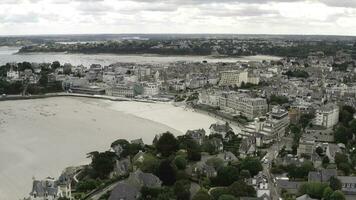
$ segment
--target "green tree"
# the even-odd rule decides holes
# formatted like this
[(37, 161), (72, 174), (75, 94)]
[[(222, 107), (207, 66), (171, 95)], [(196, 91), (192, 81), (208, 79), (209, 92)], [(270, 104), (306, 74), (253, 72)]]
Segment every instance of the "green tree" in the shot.
[(200, 190), (199, 192), (195, 194), (192, 200), (213, 200), (211, 196), (204, 190)]
[(251, 178), (251, 174), (250, 173), (248, 170), (241, 170), (240, 173), (240, 178), (242, 179), (246, 179)]
[(324, 152), (322, 148), (319, 146), (318, 146), (315, 151), (316, 151), (316, 152), (319, 156), (323, 156)]
[(223, 166), (223, 160), (219, 158), (215, 157), (211, 158), (206, 161), (206, 164), (211, 166), (215, 168), (217, 170), (221, 167)]
[(329, 187), (326, 187), (323, 192), (323, 199), (326, 200), (330, 200), (330, 198), (333, 192), (333, 189)]
[(224, 194), (225, 195), (221, 195), (218, 200), (237, 200), (237, 198), (236, 197), (232, 195)]
[(324, 156), (322, 160), (322, 164), (325, 169), (328, 165), (329, 165), (330, 161), (328, 157), (326, 156)]
[(178, 180), (174, 185), (174, 191), (177, 200), (185, 200), (190, 198), (190, 181), (186, 180)]
[(342, 163), (348, 163), (348, 156), (345, 154), (337, 152), (335, 155), (335, 163), (338, 165)]
[(248, 185), (242, 180), (234, 182), (232, 185), (229, 186), (229, 190), (231, 194), (232, 194), (236, 197), (256, 197), (256, 193), (255, 189), (251, 186)]
[(304, 130), (309, 124), (310, 124), (312, 120), (315, 116), (312, 114), (302, 114), (300, 117), (299, 122), (301, 125)]
[(328, 185), (328, 184), (323, 183), (319, 182), (308, 182), (304, 184), (299, 188), (299, 194), (302, 195), (307, 194), (313, 198), (316, 198), (321, 199), (323, 197), (323, 193), (326, 187), (327, 189)]
[(352, 135), (353, 135), (351, 131), (351, 130), (346, 127), (342, 125), (340, 125), (336, 130), (334, 133), (334, 136), (335, 142), (340, 143), (347, 144), (350, 139), (352, 139)]
[(350, 130), (355, 136), (356, 134), (356, 119), (353, 119), (349, 124)]
[(210, 193), (213, 198), (213, 199), (217, 200), (215, 199), (219, 199), (219, 197), (223, 195), (227, 195), (231, 194), (228, 188), (226, 187), (217, 187), (219, 188), (215, 188), (210, 191)]
[(187, 160), (182, 156), (176, 156), (175, 160), (174, 158), (174, 163), (179, 170), (183, 170), (185, 169), (187, 164)]
[(188, 160), (193, 161), (200, 161), (201, 159), (201, 150), (200, 146), (192, 139), (190, 137), (187, 141), (186, 139), (186, 147)]
[(56, 61), (54, 61), (51, 66), (52, 70), (55, 70), (61, 67), (61, 66), (60, 62)]
[(334, 191), (337, 190), (341, 190), (342, 186), (342, 185), (341, 181), (337, 178), (333, 176), (332, 176), (329, 181), (330, 182), (329, 186), (330, 184), (330, 188)]
[(338, 191), (334, 191), (330, 197), (330, 200), (345, 200), (346, 199), (344, 195), (341, 191), (337, 190)]
[(269, 103), (272, 105), (282, 105), (289, 102), (289, 101), (288, 97), (282, 96), (271, 95), (269, 99)]
[(248, 157), (241, 161), (240, 169), (243, 170), (248, 170), (250, 172), (251, 176), (255, 176), (256, 175), (261, 171), (263, 170), (263, 167), (259, 159), (258, 158)]
[(158, 168), (160, 163), (158, 159), (156, 157), (149, 153), (145, 153), (144, 158), (142, 162), (136, 161), (133, 164), (139, 168), (144, 172), (149, 173), (154, 173), (156, 172)]
[(178, 141), (174, 136), (174, 135), (168, 132), (164, 133), (163, 133), (161, 137), (158, 140), (156, 144), (156, 148), (159, 153), (161, 153), (162, 156), (167, 157), (171, 155), (177, 151), (178, 149)]
[(349, 125), (349, 123), (352, 119), (353, 121), (353, 114), (355, 113), (355, 109), (353, 107), (349, 106), (345, 105), (347, 106), (344, 106), (340, 109), (339, 120), (343, 125), (343, 126), (348, 127)]
[(239, 171), (236, 167), (230, 166), (224, 166), (219, 169), (216, 177), (212, 178), (211, 179), (212, 184), (215, 186), (228, 186), (230, 185), (239, 179)]
[(349, 163), (341, 163), (338, 165), (338, 169), (342, 171), (343, 171), (344, 175), (348, 176), (350, 174), (351, 170), (351, 165), (350, 167)]
[(92, 176), (94, 177), (92, 178), (97, 178), (106, 179), (111, 172), (112, 172), (114, 168), (115, 160), (116, 155), (112, 152), (106, 151), (108, 152), (96, 153), (92, 154), (92, 159), (91, 166), (93, 170)]
[(76, 190), (79, 192), (86, 192), (91, 191), (97, 188), (100, 184), (99, 182), (91, 179), (87, 180), (85, 180), (78, 182), (76, 186)]
[(161, 181), (162, 181), (163, 185), (171, 186), (172, 185), (176, 182), (176, 171), (172, 166), (171, 162), (168, 160), (163, 160), (160, 164), (158, 169), (158, 173), (157, 174)]

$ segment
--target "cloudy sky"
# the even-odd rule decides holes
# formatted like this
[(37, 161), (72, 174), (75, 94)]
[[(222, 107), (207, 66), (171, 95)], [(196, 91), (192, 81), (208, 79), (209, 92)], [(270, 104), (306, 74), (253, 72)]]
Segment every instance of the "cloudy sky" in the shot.
[(356, 35), (356, 0), (0, 0), (0, 35), (48, 34), (113, 33), (217, 33), (290, 34), (324, 34), (347, 35)]

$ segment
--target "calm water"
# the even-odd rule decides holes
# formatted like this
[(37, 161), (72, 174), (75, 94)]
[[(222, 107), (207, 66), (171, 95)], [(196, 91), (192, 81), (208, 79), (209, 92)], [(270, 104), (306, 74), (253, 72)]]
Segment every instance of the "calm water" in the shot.
[(274, 60), (280, 59), (279, 57), (269, 56), (252, 56), (237, 58), (233, 58), (229, 57), (225, 58), (217, 58), (206, 56), (170, 56), (148, 55), (125, 55), (103, 54), (76, 54), (54, 53), (41, 53), (19, 54), (15, 54), (19, 49), (15, 47), (0, 47), (0, 65), (3, 65), (9, 62), (22, 62), (24, 61), (41, 63), (46, 62), (60, 61), (62, 63), (70, 63), (73, 65), (80, 65), (89, 66), (92, 64), (96, 64), (107, 65), (118, 62), (129, 62), (141, 64), (164, 64), (181, 61), (192, 62), (200, 62), (206, 60), (211, 63), (224, 62), (251, 61)]

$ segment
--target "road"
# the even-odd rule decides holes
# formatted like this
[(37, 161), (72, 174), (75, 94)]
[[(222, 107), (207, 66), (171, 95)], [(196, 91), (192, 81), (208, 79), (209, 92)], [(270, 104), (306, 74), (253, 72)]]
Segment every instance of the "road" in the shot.
[(89, 197), (86, 199), (91, 200), (99, 200), (100, 197), (110, 191), (114, 189), (119, 182), (120, 184), (120, 181), (116, 182), (99, 191), (93, 194)]
[(262, 162), (263, 164), (263, 174), (267, 176), (269, 189), (270, 191), (270, 196), (272, 200), (279, 200), (280, 196), (277, 189), (276, 185), (274, 184), (272, 175), (270, 172), (272, 161), (276, 158), (277, 158), (279, 150), (282, 148), (285, 143), (285, 142), (282, 138), (282, 141), (278, 141), (273, 144), (272, 146), (267, 149), (267, 153), (265, 157), (263, 157), (269, 161), (267, 162)]

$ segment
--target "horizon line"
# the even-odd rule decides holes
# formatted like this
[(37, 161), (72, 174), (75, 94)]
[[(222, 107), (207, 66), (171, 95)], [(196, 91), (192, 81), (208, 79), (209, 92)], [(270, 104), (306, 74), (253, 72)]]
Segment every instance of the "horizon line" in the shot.
[(49, 33), (47, 34), (0, 34), (0, 38), (3, 37), (26, 37), (47, 36), (85, 36), (106, 35), (234, 35), (239, 36), (237, 35), (247, 36), (251, 35), (252, 36), (313, 36), (334, 37), (356, 37), (356, 35), (348, 35), (326, 34), (301, 34), (279, 33), (57, 33), (59, 34), (53, 33)]

